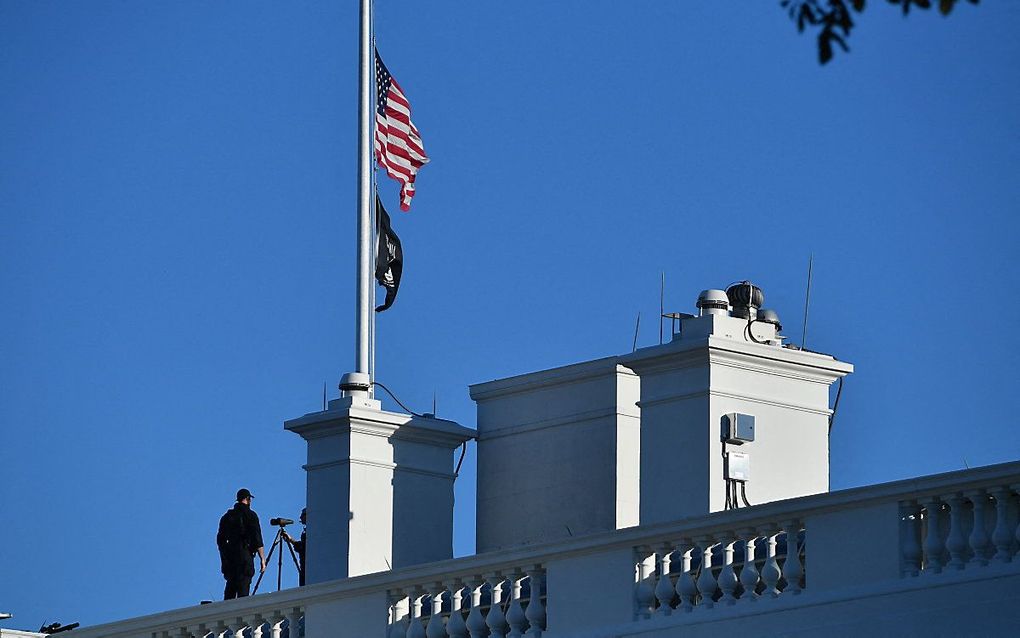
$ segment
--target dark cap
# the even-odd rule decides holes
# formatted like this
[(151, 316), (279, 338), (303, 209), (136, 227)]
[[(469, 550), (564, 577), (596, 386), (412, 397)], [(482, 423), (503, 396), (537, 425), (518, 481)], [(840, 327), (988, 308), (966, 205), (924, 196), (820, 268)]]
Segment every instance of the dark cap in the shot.
[(237, 491), (236, 500), (239, 502), (247, 498), (254, 498), (253, 494), (246, 488), (243, 488)]

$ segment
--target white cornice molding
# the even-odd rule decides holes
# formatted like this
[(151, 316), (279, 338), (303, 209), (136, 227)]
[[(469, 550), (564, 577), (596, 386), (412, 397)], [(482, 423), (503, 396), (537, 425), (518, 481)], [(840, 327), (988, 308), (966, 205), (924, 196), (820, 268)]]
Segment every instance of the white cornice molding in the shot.
[(743, 342), (723, 337), (710, 336), (702, 339), (687, 341), (682, 340), (639, 350), (633, 354), (620, 357), (620, 363), (633, 369), (640, 376), (715, 364), (762, 372), (822, 383), (829, 383), (852, 372), (854, 368), (852, 364), (840, 361), (828, 355), (773, 346)]
[(516, 376), (470, 385), (469, 394), (474, 401), (479, 402), (530, 391), (577, 383), (611, 375), (629, 377), (636, 376), (632, 370), (618, 363), (620, 357), (613, 356), (604, 358)]
[(414, 417), (394, 432), (391, 438), (395, 440), (443, 446), (453, 449), (467, 441), (477, 438), (477, 432), (451, 421), (443, 419), (419, 417)]
[(422, 417), (414, 417), (410, 415), (355, 407), (312, 413), (284, 422), (285, 429), (297, 433), (306, 440), (311, 440), (341, 434), (357, 434), (443, 446), (453, 449), (466, 441), (476, 437), (475, 431), (448, 420)]

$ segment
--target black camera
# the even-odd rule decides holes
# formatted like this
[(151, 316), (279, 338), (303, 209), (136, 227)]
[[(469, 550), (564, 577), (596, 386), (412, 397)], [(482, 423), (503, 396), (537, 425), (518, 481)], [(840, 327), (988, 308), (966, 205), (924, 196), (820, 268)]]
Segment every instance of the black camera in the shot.
[(279, 518), (272, 518), (269, 523), (274, 526), (278, 526), (283, 527), (294, 523), (295, 522), (291, 519), (281, 517)]

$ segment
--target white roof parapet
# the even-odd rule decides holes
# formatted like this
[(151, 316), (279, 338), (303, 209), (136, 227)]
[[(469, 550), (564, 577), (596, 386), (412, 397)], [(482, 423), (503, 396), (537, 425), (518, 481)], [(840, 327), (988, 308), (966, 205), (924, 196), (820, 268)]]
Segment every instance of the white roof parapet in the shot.
[(683, 361), (682, 353), (688, 353), (692, 361), (704, 360), (706, 346), (713, 359), (749, 362), (758, 359), (768, 359), (775, 367), (802, 378), (829, 382), (854, 371), (854, 365), (840, 360), (831, 355), (798, 349), (763, 345), (710, 335), (703, 338), (676, 340), (666, 344), (639, 349), (633, 353), (617, 357), (619, 364), (630, 367), (640, 367), (642, 372), (661, 368), (673, 368)]
[(604, 375), (611, 371), (633, 375), (632, 371), (619, 364), (620, 356), (612, 356), (599, 359), (557, 367), (469, 385), (469, 394), (474, 401), (482, 401), (515, 393), (579, 382)]
[(656, 542), (664, 538), (678, 538), (709, 531), (737, 529), (770, 521), (799, 520), (837, 510), (862, 508), (881, 503), (892, 503), (996, 485), (1020, 485), (1020, 462), (1006, 463), (797, 498), (675, 521), (571, 538), (548, 543), (516, 547), (468, 557), (447, 560), (338, 580), (251, 597), (186, 608), (75, 630), (75, 638), (116, 638), (151, 634), (204, 623), (210, 626), (221, 620), (248, 616), (278, 609), (287, 609), (396, 589), (408, 590), (429, 583), (450, 581), (464, 574), (485, 574), (523, 565), (546, 564), (551, 561), (594, 553), (613, 548), (628, 548)]

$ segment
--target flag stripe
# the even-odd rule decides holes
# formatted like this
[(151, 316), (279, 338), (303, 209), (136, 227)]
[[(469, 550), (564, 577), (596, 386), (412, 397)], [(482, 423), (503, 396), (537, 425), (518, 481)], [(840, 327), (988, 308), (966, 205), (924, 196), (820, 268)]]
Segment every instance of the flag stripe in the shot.
[(400, 85), (392, 78), (376, 50), (376, 81), (377, 85), (376, 128), (374, 138), (374, 151), (377, 163), (386, 170), (387, 175), (401, 183), (401, 210), (407, 211), (415, 191), (414, 184), (418, 170), (429, 161), (417, 128), (411, 120), (410, 105)]

